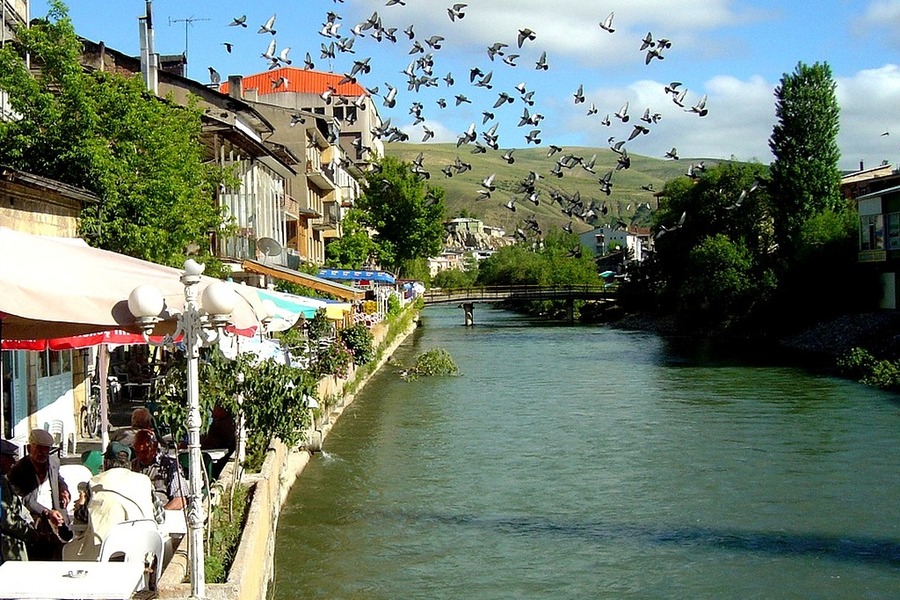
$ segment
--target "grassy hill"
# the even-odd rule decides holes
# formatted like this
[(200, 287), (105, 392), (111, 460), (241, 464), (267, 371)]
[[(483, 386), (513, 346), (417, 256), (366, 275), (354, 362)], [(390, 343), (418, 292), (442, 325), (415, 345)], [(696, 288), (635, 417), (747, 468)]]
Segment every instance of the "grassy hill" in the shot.
[[(598, 206), (605, 202), (609, 212), (592, 226), (575, 218), (571, 228), (578, 234), (607, 223), (614, 224), (619, 220), (640, 225), (648, 225), (651, 219), (645, 208), (638, 211), (638, 205), (649, 202), (652, 210), (656, 208), (656, 197), (640, 187), (652, 185), (654, 190), (661, 190), (668, 180), (685, 174), (693, 159), (665, 160), (631, 154), (631, 167), (612, 173), (612, 193), (608, 196), (599, 188), (598, 179), (615, 168), (618, 155), (608, 148), (566, 147), (563, 152), (548, 158), (548, 148), (517, 148), (513, 155), (515, 162), (509, 165), (501, 157), (504, 152), (488, 150), (485, 154), (471, 154), (472, 145), (457, 148), (455, 144), (428, 144), (394, 143), (386, 145), (386, 154), (411, 163), (422, 152), (424, 168), (430, 173), (430, 185), (444, 188), (446, 195), (447, 218), (458, 216), (464, 211), (490, 225), (501, 225), (509, 232), (522, 225), (524, 218), (534, 215), (545, 232), (563, 227), (571, 218), (562, 213), (559, 204), (551, 202), (550, 191), (555, 190), (571, 195), (578, 191), (586, 204), (593, 199)], [(588, 161), (596, 154), (594, 174), (578, 166), (563, 170), (564, 176), (560, 179), (550, 173), (558, 157), (571, 153)], [(527, 177), (531, 170), (541, 176), (536, 185), (540, 191), (538, 207), (524, 199), (524, 195), (516, 192), (520, 182)], [(457, 158), (473, 166), (470, 171), (448, 178), (441, 172), (442, 168), (455, 162)], [(477, 200), (481, 180), (495, 173), (494, 184), (497, 188), (489, 199)], [(504, 205), (512, 198), (517, 198), (515, 213)], [(706, 159), (707, 166), (712, 166), (716, 161)]]

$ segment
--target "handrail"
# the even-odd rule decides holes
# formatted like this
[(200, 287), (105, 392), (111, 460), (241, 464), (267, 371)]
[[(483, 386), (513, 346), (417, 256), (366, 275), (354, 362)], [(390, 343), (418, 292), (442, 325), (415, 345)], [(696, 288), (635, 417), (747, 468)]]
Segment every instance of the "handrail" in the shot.
[(486, 286), (453, 289), (433, 288), (426, 291), (423, 297), (426, 303), (430, 303), (468, 300), (502, 300), (512, 297), (523, 300), (534, 299), (586, 298), (590, 299), (603, 298), (608, 299), (616, 297), (616, 293), (603, 285), (585, 284), (578, 285), (559, 285), (549, 286), (527, 285)]

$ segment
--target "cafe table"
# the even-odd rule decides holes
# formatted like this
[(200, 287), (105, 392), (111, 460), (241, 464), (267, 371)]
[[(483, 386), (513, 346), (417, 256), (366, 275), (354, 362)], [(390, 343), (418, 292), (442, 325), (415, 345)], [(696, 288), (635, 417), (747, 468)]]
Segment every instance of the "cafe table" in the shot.
[(11, 599), (108, 600), (127, 600), (144, 586), (144, 565), (140, 562), (49, 561), (7, 561), (0, 565), (0, 598)]
[(164, 535), (171, 536), (184, 536), (187, 532), (187, 524), (183, 510), (167, 510), (165, 512), (165, 521), (157, 527)]

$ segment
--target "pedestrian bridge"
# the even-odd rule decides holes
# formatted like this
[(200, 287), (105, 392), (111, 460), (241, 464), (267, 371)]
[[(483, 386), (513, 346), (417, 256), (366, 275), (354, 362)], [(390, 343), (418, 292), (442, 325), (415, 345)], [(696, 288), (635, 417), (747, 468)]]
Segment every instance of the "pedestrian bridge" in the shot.
[(517, 286), (487, 286), (452, 289), (432, 288), (424, 293), (423, 298), (426, 305), (453, 303), (458, 303), (465, 311), (465, 325), (474, 325), (474, 303), (509, 301), (524, 301), (561, 300), (567, 303), (570, 320), (573, 320), (573, 304), (575, 300), (614, 301), (617, 293), (603, 285), (579, 285), (545, 286), (521, 285)]

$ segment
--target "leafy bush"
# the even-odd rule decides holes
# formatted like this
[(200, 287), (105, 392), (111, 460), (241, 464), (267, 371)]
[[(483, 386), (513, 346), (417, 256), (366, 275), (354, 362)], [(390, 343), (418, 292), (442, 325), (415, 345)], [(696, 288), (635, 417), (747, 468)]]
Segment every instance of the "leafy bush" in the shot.
[(205, 548), (205, 577), (207, 583), (225, 583), (239, 545), (246, 518), (247, 509), (251, 495), (248, 488), (241, 486), (237, 486), (232, 495), (224, 494), (220, 503), (212, 508), (209, 518), (208, 538)]
[[(217, 350), (210, 353), (200, 366), (200, 410), (204, 420), (201, 431), (207, 429), (213, 407), (219, 405), (235, 416), (243, 412), (247, 431), (246, 468), (256, 471), (260, 467), (270, 440), (275, 436), (289, 446), (297, 444), (311, 419), (310, 412), (305, 406), (304, 396), (315, 397), (317, 392), (317, 378), (309, 372), (282, 364), (270, 359), (258, 362), (251, 355), (241, 354), (234, 360), (228, 360)], [(165, 377), (165, 391), (160, 398), (155, 415), (158, 423), (169, 430), (175, 439), (182, 439), (186, 432), (187, 412), (185, 362), (181, 361), (170, 368)]]
[(371, 361), (374, 356), (373, 334), (365, 325), (357, 324), (339, 331), (339, 338), (351, 352), (355, 364), (362, 365)]
[(401, 310), (401, 306), (400, 301), (396, 294), (392, 294), (388, 297), (387, 308), (387, 315), (392, 316), (397, 315)]
[(866, 350), (858, 347), (852, 349), (838, 359), (837, 366), (840, 373), (861, 383), (883, 389), (900, 389), (900, 364), (894, 361), (878, 359)]
[(332, 337), (334, 333), (334, 325), (326, 316), (326, 309), (320, 308), (309, 322), (308, 334), (310, 339), (314, 340), (318, 340)]
[(439, 272), (432, 280), (432, 286), (445, 289), (457, 289), (469, 287), (473, 285), (477, 276), (477, 271), (463, 271), (459, 269), (449, 269)]
[(873, 366), (871, 373), (862, 380), (862, 383), (884, 389), (896, 389), (900, 388), (900, 365), (894, 362), (887, 360), (879, 360)]
[(417, 356), (413, 366), (402, 371), (404, 379), (417, 379), (420, 376), (435, 376), (458, 375), (460, 371), (449, 353), (445, 349), (436, 348), (428, 351)]
[(353, 354), (342, 341), (339, 340), (323, 346), (319, 349), (313, 371), (317, 377), (332, 375), (341, 378), (347, 377), (350, 365), (353, 361)]
[(873, 355), (863, 348), (855, 347), (850, 350), (838, 359), (836, 364), (840, 375), (860, 381), (873, 370), (874, 365), (877, 361)]

